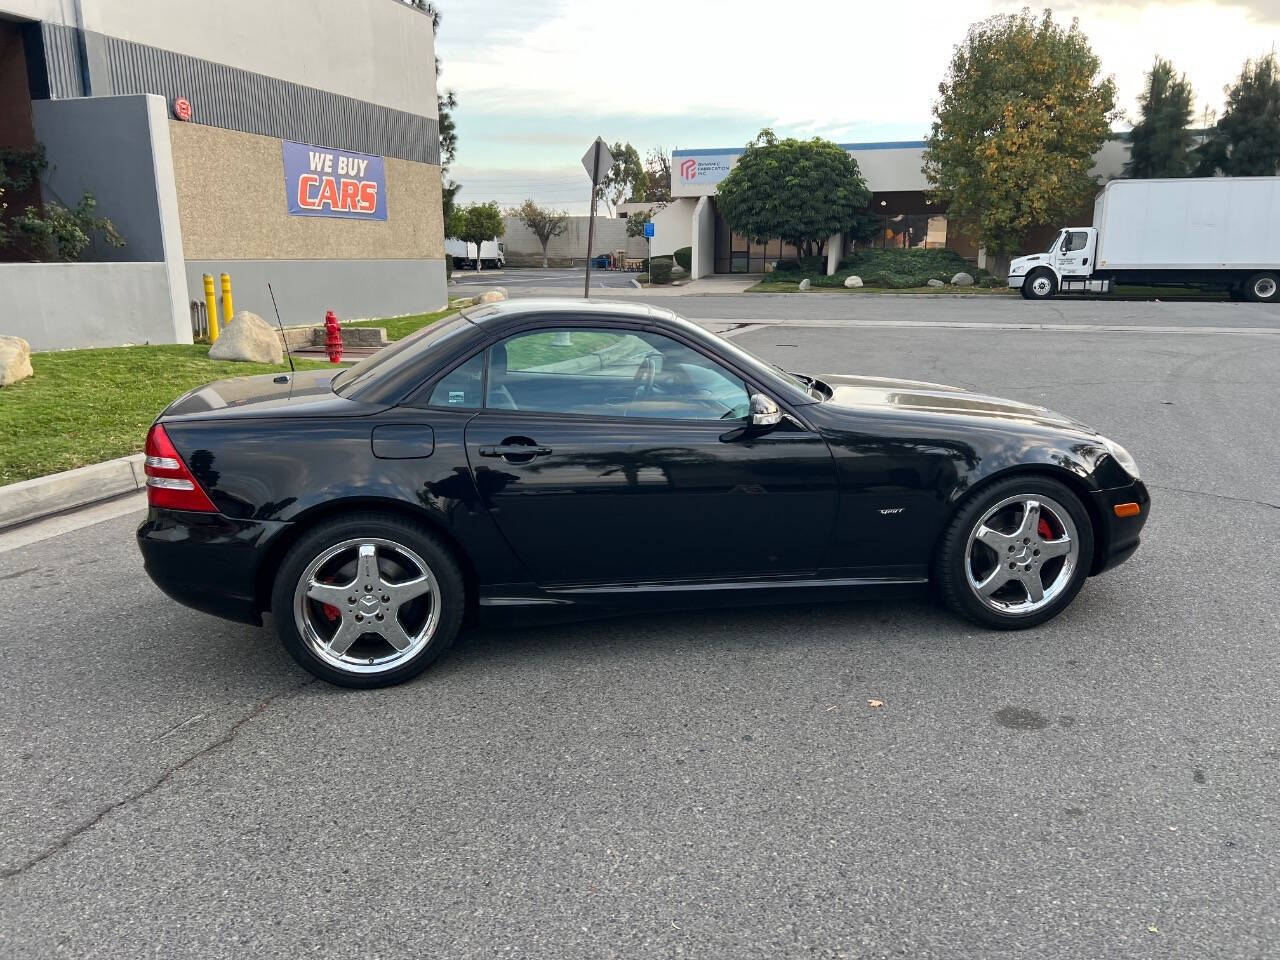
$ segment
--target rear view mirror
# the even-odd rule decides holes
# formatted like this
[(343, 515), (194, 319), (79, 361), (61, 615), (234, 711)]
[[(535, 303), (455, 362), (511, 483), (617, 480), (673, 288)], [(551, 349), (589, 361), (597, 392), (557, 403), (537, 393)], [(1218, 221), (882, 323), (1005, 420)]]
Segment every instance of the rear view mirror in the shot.
[(753, 394), (750, 398), (750, 418), (752, 426), (774, 426), (782, 421), (782, 413), (776, 402), (766, 395), (762, 394)]

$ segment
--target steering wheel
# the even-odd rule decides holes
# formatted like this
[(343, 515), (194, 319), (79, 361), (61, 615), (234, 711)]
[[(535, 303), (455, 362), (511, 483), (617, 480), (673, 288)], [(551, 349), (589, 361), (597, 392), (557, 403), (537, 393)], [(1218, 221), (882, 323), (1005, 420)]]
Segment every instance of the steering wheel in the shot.
[(653, 394), (657, 368), (652, 354), (644, 358), (638, 367), (633, 378), (633, 401), (645, 400)]

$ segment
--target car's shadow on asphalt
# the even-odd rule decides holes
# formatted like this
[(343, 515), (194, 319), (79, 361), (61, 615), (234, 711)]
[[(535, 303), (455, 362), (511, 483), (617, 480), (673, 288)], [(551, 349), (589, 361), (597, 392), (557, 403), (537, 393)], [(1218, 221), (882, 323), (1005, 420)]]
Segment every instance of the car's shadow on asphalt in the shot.
[[(1087, 601), (1083, 597), (1045, 626), (1027, 631), (991, 631), (955, 616), (937, 600), (930, 586), (888, 586), (853, 592), (847, 599), (817, 603), (780, 603), (604, 615), (565, 622), (543, 623), (519, 620), (465, 625), (449, 650), (412, 685), (438, 679), (455, 684), (469, 677), (556, 671), (584, 662), (630, 668), (647, 663), (695, 668), (723, 656), (767, 659), (779, 654), (827, 657), (833, 650), (865, 654), (876, 659), (955, 654), (958, 644), (995, 660), (1022, 650), (1037, 658), (1047, 644), (1059, 649), (1061, 631), (1071, 632), (1080, 617), (1088, 620)], [(263, 630), (227, 637), (239, 657), (250, 657), (264, 673), (303, 676), (280, 647), (272, 620), (266, 617)], [(319, 683), (314, 689), (343, 693), (342, 689)]]

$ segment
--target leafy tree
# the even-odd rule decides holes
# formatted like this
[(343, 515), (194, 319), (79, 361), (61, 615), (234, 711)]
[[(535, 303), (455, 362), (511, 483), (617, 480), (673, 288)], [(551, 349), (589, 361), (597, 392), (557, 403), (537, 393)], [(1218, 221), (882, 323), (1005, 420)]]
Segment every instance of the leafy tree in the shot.
[(1258, 59), (1246, 61), (1238, 80), (1226, 89), (1227, 101), (1223, 114), (1196, 154), (1198, 173), (1203, 176), (1212, 176), (1219, 172), (1229, 176), (1273, 176), (1280, 170), (1280, 72), (1274, 52)]
[(495, 202), (471, 204), (456, 210), (451, 222), (456, 228), (455, 237), (468, 243), (473, 243), (477, 245), (476, 271), (480, 271), (480, 247), (483, 242), (491, 240), (504, 235), (505, 227), (501, 211)]
[(640, 199), (646, 202), (654, 204), (660, 208), (671, 202), (671, 169), (670, 154), (664, 147), (657, 147), (650, 150), (646, 157), (645, 166), (645, 179)]
[(548, 266), (547, 248), (551, 239), (564, 233), (567, 227), (568, 216), (564, 211), (551, 210), (540, 207), (531, 199), (526, 199), (521, 206), (508, 211), (508, 216), (520, 220), (538, 239), (542, 248), (543, 268)]
[(1125, 167), (1126, 176), (1136, 178), (1182, 177), (1189, 174), (1192, 136), (1189, 126), (1193, 115), (1193, 90), (1185, 75), (1177, 76), (1170, 61), (1157, 58), (1147, 76), (1147, 86), (1139, 101), (1141, 117), (1130, 133), (1132, 147), (1131, 156)]
[(634, 212), (627, 217), (626, 226), (626, 235), (630, 238), (642, 237), (644, 234), (644, 225), (650, 221), (651, 217), (651, 211), (647, 210), (643, 210)]
[(1074, 20), (1067, 30), (1054, 23), (1049, 10), (1038, 19), (1025, 9), (1017, 14), (996, 16), (974, 24), (953, 57), (934, 106), (935, 119), (927, 143), (924, 169), (937, 199), (947, 202), (949, 216), (972, 223), (978, 243), (994, 253), (1016, 253), (1027, 231), (1035, 225), (1055, 223), (1075, 212), (1092, 197), (1098, 184), (1090, 173), (1094, 155), (1108, 137), (1115, 112), (1115, 81), (1099, 77), (1100, 63)]
[(603, 174), (597, 187), (597, 199), (605, 201), (609, 205), (610, 215), (616, 213), (616, 205), (626, 199), (641, 200), (644, 190), (647, 176), (638, 151), (629, 143), (618, 142), (609, 147), (614, 161)]
[(864, 216), (870, 195), (855, 160), (837, 144), (818, 138), (806, 141), (791, 139), (779, 140), (767, 127), (746, 147), (737, 164), (718, 185), (717, 208), (733, 231), (759, 244), (777, 238), (794, 245), (804, 256), (813, 245), (819, 248), (833, 234), (850, 230)]

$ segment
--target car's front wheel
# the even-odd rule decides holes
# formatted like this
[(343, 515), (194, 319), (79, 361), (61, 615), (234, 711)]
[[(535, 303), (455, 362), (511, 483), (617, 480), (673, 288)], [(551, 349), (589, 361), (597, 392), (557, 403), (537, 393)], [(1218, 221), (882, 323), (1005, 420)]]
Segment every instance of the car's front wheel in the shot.
[(950, 608), (981, 625), (998, 629), (1023, 629), (1043, 623), (1060, 613), (1073, 599), (1087, 577), (1093, 553), (1093, 531), (1088, 512), (1077, 496), (1065, 485), (1048, 477), (1013, 477), (980, 490), (957, 510), (941, 538), (935, 565), (938, 586)]
[(359, 514), (324, 522), (305, 534), (288, 552), (280, 567), (272, 595), (272, 610), (283, 645), (299, 664), (320, 678), (342, 686), (365, 688), (393, 685), (418, 675), (445, 651), (458, 631), (466, 604), (463, 577), (451, 552), (424, 526), (378, 514)]
[(1049, 270), (1041, 268), (1030, 273), (1025, 279), (1021, 290), (1024, 298), (1032, 300), (1040, 300), (1052, 298), (1057, 291), (1057, 283), (1055, 275)]

